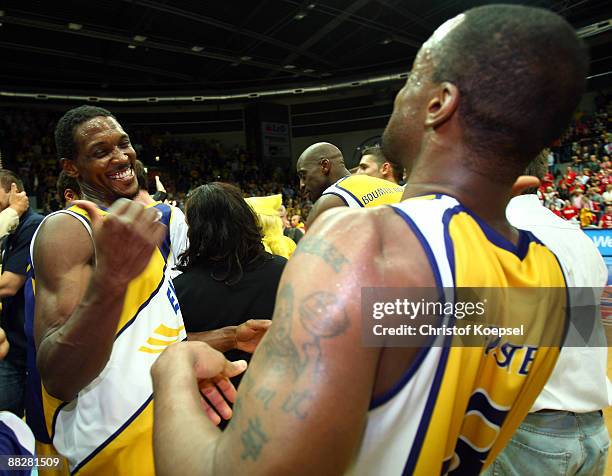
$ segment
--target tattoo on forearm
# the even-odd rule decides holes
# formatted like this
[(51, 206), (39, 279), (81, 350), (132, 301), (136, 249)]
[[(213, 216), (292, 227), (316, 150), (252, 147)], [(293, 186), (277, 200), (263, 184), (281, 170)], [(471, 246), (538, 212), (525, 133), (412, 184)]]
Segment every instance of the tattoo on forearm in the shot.
[(243, 446), (243, 451), (241, 455), (241, 460), (251, 459), (256, 462), (263, 448), (268, 441), (268, 436), (263, 430), (258, 416), (253, 419), (248, 419), (248, 427), (241, 435), (241, 439)]
[(292, 414), (301, 420), (305, 419), (308, 414), (307, 409), (309, 401), (313, 400), (310, 390), (307, 390), (302, 392), (294, 392), (289, 395), (284, 402), (281, 408), (286, 413)]
[(335, 272), (339, 272), (345, 264), (349, 262), (349, 261), (334, 245), (319, 237), (310, 237), (306, 236), (299, 244), (294, 254), (294, 256), (302, 253), (311, 254), (322, 258), (324, 262), (334, 269)]
[(260, 387), (255, 394), (255, 397), (263, 402), (264, 409), (268, 411), (269, 405), (274, 398), (277, 392), (266, 387)]

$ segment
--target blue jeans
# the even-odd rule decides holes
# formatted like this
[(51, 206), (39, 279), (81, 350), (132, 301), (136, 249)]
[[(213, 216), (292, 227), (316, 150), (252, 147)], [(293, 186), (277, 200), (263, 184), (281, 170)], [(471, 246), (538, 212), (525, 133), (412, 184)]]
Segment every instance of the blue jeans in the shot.
[(25, 368), (21, 368), (5, 360), (0, 362), (0, 411), (9, 411), (22, 418), (24, 414), (25, 385), (26, 373)]
[(604, 474), (610, 440), (601, 411), (582, 414), (560, 411), (541, 411), (543, 412), (529, 413), (504, 450), (498, 455), (496, 460), (482, 474), (490, 476), (524, 476), (529, 475), (542, 476), (569, 475), (592, 476)]

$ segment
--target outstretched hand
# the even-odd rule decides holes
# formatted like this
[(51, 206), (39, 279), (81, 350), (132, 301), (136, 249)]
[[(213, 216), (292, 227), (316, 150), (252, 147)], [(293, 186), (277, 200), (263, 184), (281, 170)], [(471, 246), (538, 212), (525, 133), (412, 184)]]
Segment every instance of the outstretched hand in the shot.
[(171, 345), (163, 352), (152, 367), (151, 372), (153, 380), (155, 386), (163, 385), (163, 382), (169, 381), (175, 376), (190, 372), (193, 379), (193, 384), (198, 386), (200, 397), (200, 404), (209, 419), (217, 426), (222, 419), (231, 419), (232, 411), (227, 402), (235, 403), (237, 393), (235, 388), (229, 379), (238, 375), (246, 370), (248, 364), (243, 360), (232, 362), (227, 360), (223, 354), (203, 342), (191, 341)]
[(108, 210), (108, 215), (102, 216), (94, 203), (80, 199), (72, 203), (87, 211), (92, 223), (93, 235), (95, 246), (97, 266), (101, 271), (111, 276), (114, 283), (121, 286), (125, 286), (143, 271), (149, 262), (154, 249), (162, 243), (166, 235), (167, 229), (159, 220), (159, 212), (154, 208), (145, 208), (142, 204), (126, 199), (118, 199)]
[(272, 320), (262, 319), (251, 319), (236, 328), (236, 341), (235, 348), (245, 352), (253, 353), (272, 323)]

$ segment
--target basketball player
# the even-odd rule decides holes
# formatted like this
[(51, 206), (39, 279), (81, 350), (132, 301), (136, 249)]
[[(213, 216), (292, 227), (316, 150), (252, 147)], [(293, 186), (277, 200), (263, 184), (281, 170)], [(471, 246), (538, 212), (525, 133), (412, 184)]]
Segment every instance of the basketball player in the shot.
[(396, 203), (400, 201), (404, 189), (386, 180), (365, 175), (353, 175), (346, 169), (341, 151), (334, 145), (322, 142), (311, 145), (300, 156), (297, 163), (297, 173), (300, 179), (300, 186), (305, 189), (311, 200), (315, 203), (307, 218), (306, 230), (311, 226), (315, 219), (325, 210), (336, 207), (346, 207), (357, 208)]
[[(26, 328), (29, 332), (29, 422), (39, 442), (50, 444), (68, 460), (71, 472), (86, 475), (128, 474), (153, 475), (152, 432), (152, 385), (148, 375), (150, 367), (164, 348), (173, 342), (187, 339), (178, 303), (166, 264), (170, 247), (165, 246), (169, 217), (132, 200), (139, 191), (134, 169), (136, 154), (125, 131), (109, 111), (98, 107), (82, 106), (67, 112), (58, 122), (55, 133), (56, 145), (64, 171), (78, 182), (84, 200), (75, 202), (75, 206), (47, 216), (32, 241), (32, 274), (28, 290), (30, 304), (27, 308)], [(227, 404), (218, 400), (221, 415), (227, 418), (232, 414)], [(233, 398), (232, 387), (225, 381), (228, 397)], [(36, 305), (31, 301), (35, 290)]]
[(75, 178), (71, 177), (63, 170), (59, 174), (56, 186), (58, 198), (62, 208), (65, 208), (72, 205), (73, 201), (80, 199), (80, 188), (78, 183)]
[[(418, 52), (409, 78), (395, 100), (393, 112), (383, 137), (385, 155), (412, 170), (400, 205), (363, 210), (346, 209), (323, 215), (300, 243), (281, 278), (273, 324), (255, 354), (239, 392), (234, 417), (222, 435), (200, 410), (198, 386), (235, 370), (220, 354), (201, 343), (178, 343), (169, 347), (152, 368), (156, 395), (154, 440), (157, 474), (293, 474), (476, 475), (491, 462), (509, 440), (547, 380), (559, 353), (552, 345), (527, 347), (503, 340), (478, 347), (429, 346), (419, 349), (400, 347), (364, 347), (362, 337), (372, 329), (362, 324), (361, 293), (364, 287), (440, 288), (533, 286), (558, 288), (565, 294), (564, 276), (555, 256), (529, 233), (516, 230), (506, 220), (505, 211), (514, 183), (530, 160), (565, 129), (583, 92), (588, 58), (573, 29), (563, 18), (547, 10), (521, 6), (492, 5), (471, 9), (440, 26)], [(526, 314), (509, 305), (500, 310), (509, 323), (526, 317), (540, 340), (547, 330), (560, 336), (567, 322), (560, 303), (544, 299), (534, 302)]]
[(403, 169), (393, 164), (386, 159), (380, 146), (376, 145), (375, 146), (367, 147), (363, 150), (361, 159), (358, 167), (356, 173), (384, 179), (385, 180), (398, 184), (403, 179)]

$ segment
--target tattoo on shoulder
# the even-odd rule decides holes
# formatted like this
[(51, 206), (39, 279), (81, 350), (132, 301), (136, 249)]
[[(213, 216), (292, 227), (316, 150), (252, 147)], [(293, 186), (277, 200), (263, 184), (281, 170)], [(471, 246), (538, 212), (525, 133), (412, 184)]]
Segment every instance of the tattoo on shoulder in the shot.
[(243, 446), (243, 451), (241, 455), (241, 460), (251, 459), (255, 462), (259, 457), (263, 448), (268, 441), (268, 436), (263, 429), (259, 417), (256, 417), (248, 420), (248, 426), (246, 430), (242, 432), (241, 439)]
[(349, 261), (334, 245), (320, 237), (310, 237), (306, 236), (303, 240), (301, 240), (294, 254), (295, 255), (302, 254), (302, 253), (314, 255), (319, 257), (337, 272), (341, 271), (342, 267)]

